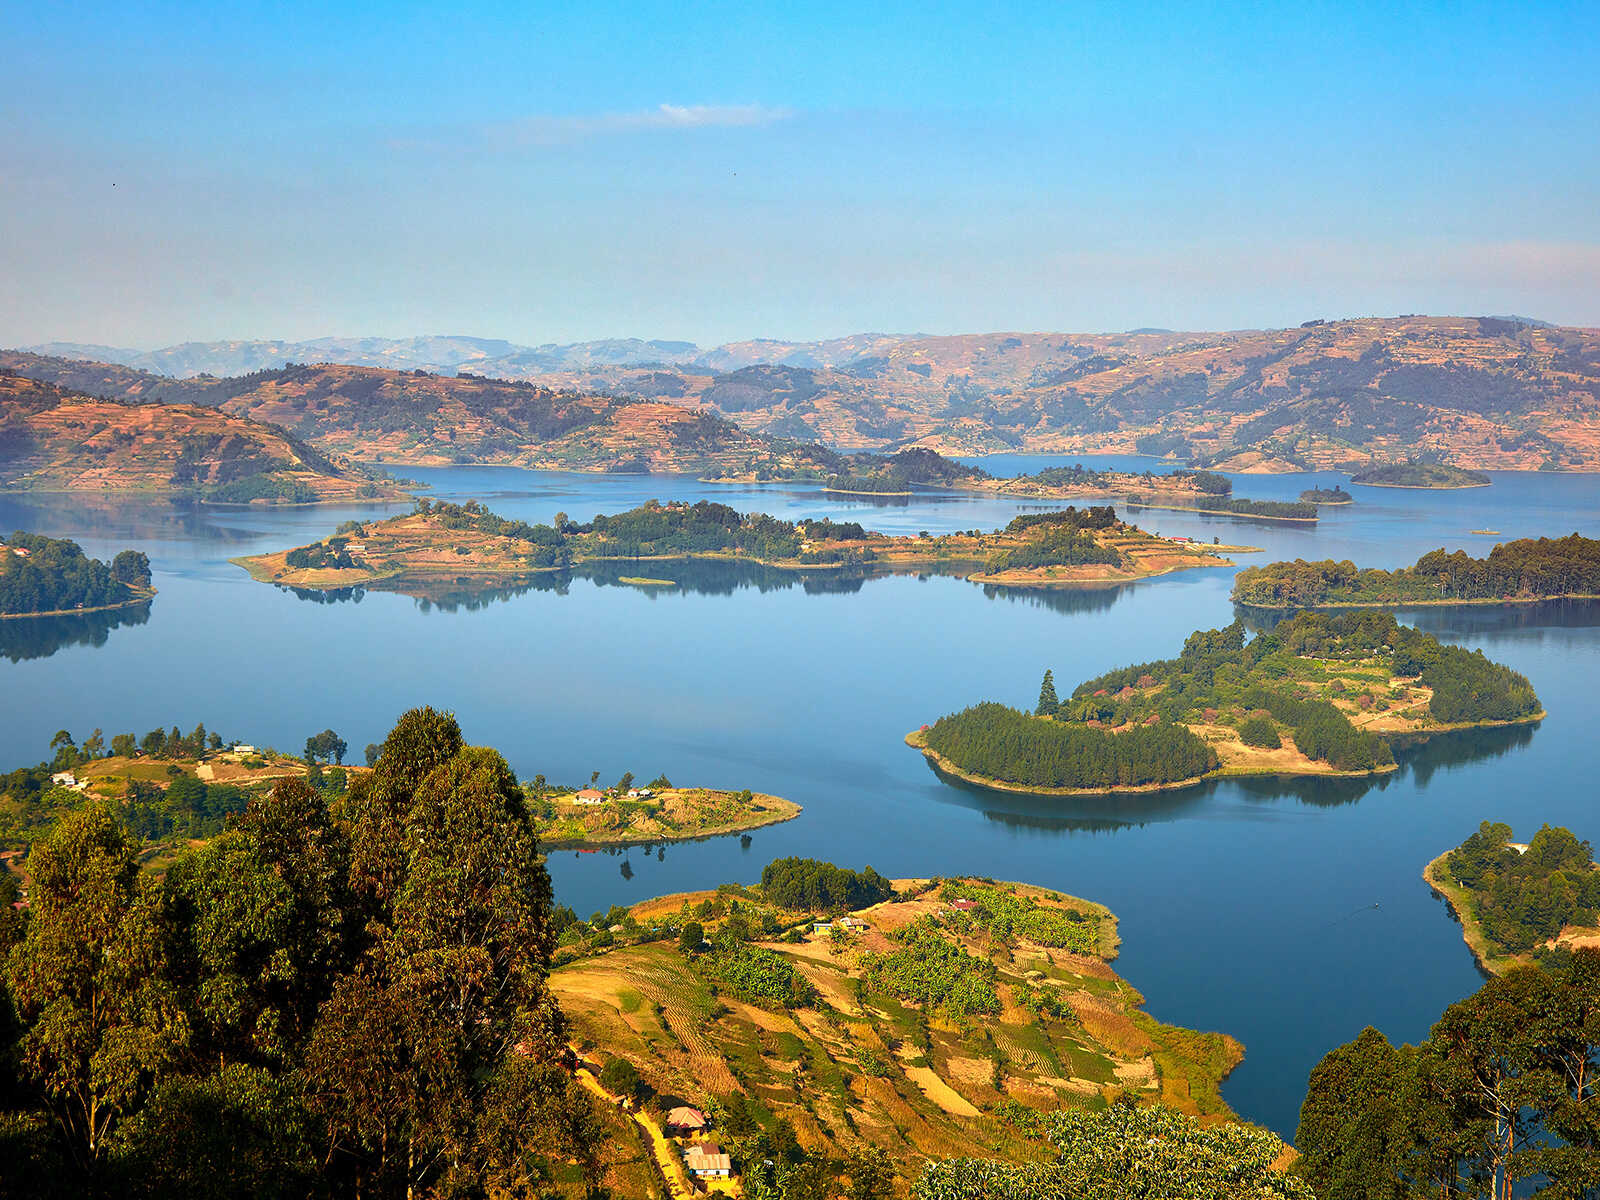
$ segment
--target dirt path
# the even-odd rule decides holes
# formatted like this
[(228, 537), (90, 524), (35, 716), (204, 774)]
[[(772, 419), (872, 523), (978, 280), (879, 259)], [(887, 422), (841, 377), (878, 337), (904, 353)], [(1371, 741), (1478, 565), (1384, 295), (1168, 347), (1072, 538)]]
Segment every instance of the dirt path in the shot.
[[(675, 1147), (652, 1116), (642, 1111), (630, 1111), (629, 1114), (648, 1144), (667, 1180), (673, 1196), (688, 1198), (696, 1195)], [(574, 1073), (581, 1086), (614, 1107), (618, 1106), (619, 1097), (607, 1091), (589, 1070), (579, 1068)]]

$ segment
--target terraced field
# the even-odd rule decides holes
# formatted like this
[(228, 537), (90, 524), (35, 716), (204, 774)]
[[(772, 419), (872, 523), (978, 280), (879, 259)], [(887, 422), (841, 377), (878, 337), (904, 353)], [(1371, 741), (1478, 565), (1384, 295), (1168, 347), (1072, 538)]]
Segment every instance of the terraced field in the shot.
[[(693, 894), (632, 909), (634, 943), (597, 949), (571, 944), (550, 980), (585, 1057), (602, 1062), (627, 1058), (664, 1103), (687, 1102), (713, 1112), (742, 1094), (765, 1126), (781, 1117), (792, 1124), (803, 1146), (843, 1156), (874, 1145), (891, 1153), (908, 1179), (923, 1157), (978, 1153), (1026, 1162), (1047, 1152), (1014, 1122), (1015, 1103), (1038, 1109), (1101, 1104), (1124, 1091), (1164, 1101), (1210, 1120), (1230, 1119), (1217, 1084), (1242, 1057), (1240, 1044), (1224, 1035), (1189, 1031), (1162, 1024), (1142, 1011), (1143, 998), (1108, 965), (1117, 947), (1115, 918), (1100, 906), (1037, 889), (968, 881), (962, 893), (941, 881), (899, 881), (893, 900), (855, 913), (863, 926), (849, 933), (814, 931), (808, 915), (775, 909), (753, 891)], [(873, 983), (869, 965), (907, 945), (905, 930), (929, 925), (977, 963), (992, 964), (998, 1012), (975, 1015), (920, 1001)], [(734, 912), (746, 923), (770, 916), (759, 949), (775, 952), (816, 991), (811, 1004), (788, 1006), (737, 996), (716, 972), (720, 930)], [(1025, 940), (991, 919), (987, 908), (952, 908), (951, 896), (972, 894), (977, 905), (1009, 903), (1082, 918), (1097, 953), (1082, 954)], [(690, 919), (702, 921), (709, 943), (700, 955), (681, 950), (676, 932)], [(801, 932), (788, 941), (771, 933), (772, 925)]]

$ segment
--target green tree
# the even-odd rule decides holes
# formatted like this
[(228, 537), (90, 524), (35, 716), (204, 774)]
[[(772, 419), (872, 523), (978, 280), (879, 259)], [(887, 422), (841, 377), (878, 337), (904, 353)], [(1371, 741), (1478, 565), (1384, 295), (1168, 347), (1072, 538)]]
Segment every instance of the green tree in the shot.
[(165, 977), (164, 934), (155, 905), (139, 887), (134, 844), (111, 806), (95, 802), (63, 820), (30, 858), (33, 874), (31, 915), (24, 938), (7, 961), (7, 983), (26, 1028), (21, 1045), (25, 1073), (41, 1087), (76, 1158), (87, 1168), (100, 1162), (107, 1136), (136, 1101), (148, 1076), (169, 1067), (188, 1039), (188, 1028), (176, 993)]
[(113, 756), (120, 757), (132, 757), (136, 755), (138, 748), (135, 735), (128, 733), (113, 735), (111, 743), (111, 751)]
[(366, 915), (364, 947), (353, 972), (339, 978), (317, 1018), (305, 1054), (305, 1075), (332, 1149), (349, 1163), (364, 1190), (409, 1193), (434, 1185), (448, 1192), (474, 1160), (484, 1098), (519, 1056), (553, 1063), (562, 1047), (563, 1020), (546, 986), (545, 971), (553, 944), (549, 881), (516, 779), (498, 752), (465, 746), (455, 719), (429, 708), (406, 713), (387, 738), (374, 771), (352, 783), (346, 807), (351, 820), (353, 877)]
[(634, 1065), (627, 1059), (620, 1056), (613, 1056), (601, 1070), (599, 1077), (600, 1084), (613, 1094), (626, 1097), (637, 1104), (642, 1103), (645, 1097), (646, 1089), (644, 1082)]
[(684, 923), (680, 930), (679, 941), (680, 949), (687, 953), (693, 954), (699, 952), (705, 940), (704, 926), (699, 921), (691, 920)]
[(1054, 715), (1059, 710), (1060, 706), (1053, 679), (1053, 674), (1050, 669), (1046, 669), (1043, 678), (1039, 697), (1035, 712), (1040, 716), (1047, 716)]

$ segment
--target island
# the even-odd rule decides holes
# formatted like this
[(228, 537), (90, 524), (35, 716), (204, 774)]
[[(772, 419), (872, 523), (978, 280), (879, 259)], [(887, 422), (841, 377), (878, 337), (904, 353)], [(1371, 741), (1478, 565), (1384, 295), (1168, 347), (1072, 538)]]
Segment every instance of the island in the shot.
[[(798, 1136), (804, 1158), (850, 1172), (868, 1170), (883, 1151), (908, 1183), (928, 1161), (959, 1153), (1019, 1162), (1038, 1161), (1047, 1124), (1060, 1112), (1091, 1114), (1122, 1098), (1166, 1104), (1186, 1131), (1233, 1120), (1218, 1084), (1244, 1057), (1240, 1043), (1225, 1034), (1194, 1032), (1162, 1023), (1145, 1012), (1141, 994), (1111, 968), (1119, 946), (1116, 917), (1102, 905), (1041, 887), (965, 877), (896, 880), (811, 859), (785, 858), (767, 865), (758, 886), (727, 885), (613, 908), (585, 922), (569, 915), (553, 959), (549, 985), (568, 1020), (580, 1077), (616, 1104), (630, 1109), (663, 1174), (675, 1181), (715, 1157), (753, 1195), (788, 1151), (773, 1151)], [(885, 1177), (880, 1196), (905, 1195)]]
[(1223, 497), (1208, 497), (1192, 504), (1181, 504), (1159, 500), (1147, 495), (1130, 497), (1127, 505), (1132, 508), (1159, 509), (1214, 515), (1243, 517), (1253, 519), (1313, 523), (1318, 520), (1317, 504), (1300, 501), (1279, 501)]
[[(810, 519), (792, 523), (710, 502), (650, 503), (626, 512), (578, 524), (559, 514), (554, 525), (532, 524), (500, 517), (475, 500), (462, 504), (421, 500), (410, 514), (375, 522), (349, 521), (324, 540), (287, 551), (233, 560), (258, 580), (315, 592), (374, 586), (402, 592), (438, 580), (493, 582), (592, 563), (725, 559), (801, 571), (876, 573), (927, 571), (962, 575), (978, 583), (1023, 587), (1114, 585), (1190, 568), (1232, 566), (1221, 550), (1248, 551), (1249, 547), (1206, 546), (1189, 538), (1158, 538), (1119, 520), (1113, 508), (1100, 506), (1020, 515), (1000, 531), (894, 537), (866, 530), (860, 523)], [(654, 585), (672, 582), (655, 575), (629, 575)]]
[(659, 844), (746, 832), (754, 829), (791, 820), (801, 813), (801, 806), (783, 798), (753, 792), (674, 787), (662, 776), (645, 786), (634, 787), (630, 776), (614, 788), (603, 790), (592, 787), (560, 791), (537, 787), (531, 790), (529, 804), (542, 848), (560, 849)]
[(155, 594), (148, 557), (140, 551), (122, 550), (109, 564), (86, 556), (76, 542), (17, 531), (0, 544), (0, 618), (32, 618), (117, 610), (147, 603)]
[(1307, 611), (1246, 642), (1243, 622), (1190, 635), (1178, 658), (1130, 666), (1081, 683), (1065, 701), (1057, 696), (1052, 672), (1046, 671), (1036, 708), (1030, 714), (994, 701), (977, 704), (906, 736), (940, 774), (982, 788), (1039, 795), (1107, 794), (1184, 787), (1218, 775), (1371, 775), (1395, 770), (1393, 745), (1469, 728), (1537, 723), (1544, 715), (1529, 680), (1507, 667), (1398, 623), (1388, 614), (1320, 614)]
[(1437, 895), (1445, 900), (1461, 925), (1463, 937), (1482, 970), (1500, 975), (1514, 967), (1534, 965), (1562, 966), (1576, 948), (1600, 946), (1600, 869), (1596, 866), (1591, 845), (1562, 827), (1542, 826), (1529, 843), (1513, 843), (1511, 826), (1486, 820), (1463, 844), (1431, 861), (1422, 874)]
[(1600, 541), (1575, 534), (1561, 538), (1521, 539), (1496, 545), (1482, 559), (1440, 548), (1423, 555), (1412, 566), (1393, 570), (1358, 568), (1351, 561), (1279, 562), (1240, 570), (1232, 592), (1234, 603), (1251, 609), (1273, 610), (1415, 606), (1496, 605), (1533, 603), (1553, 599), (1600, 599)]
[(1353, 496), (1339, 485), (1332, 488), (1311, 488), (1302, 491), (1299, 497), (1300, 501), (1321, 506), (1334, 506), (1347, 505), (1354, 502)]
[(1424, 489), (1456, 489), (1489, 486), (1493, 480), (1484, 472), (1456, 467), (1441, 463), (1413, 461), (1374, 466), (1352, 477), (1352, 483), (1377, 487)]

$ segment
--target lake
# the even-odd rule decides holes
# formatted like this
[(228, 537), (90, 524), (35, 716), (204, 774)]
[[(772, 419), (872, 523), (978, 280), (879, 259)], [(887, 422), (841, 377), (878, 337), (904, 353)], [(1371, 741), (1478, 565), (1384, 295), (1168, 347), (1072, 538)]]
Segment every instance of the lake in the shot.
[[(1291, 1137), (1308, 1074), (1322, 1054), (1371, 1023), (1397, 1041), (1422, 1038), (1439, 1012), (1482, 982), (1447, 910), (1419, 878), (1424, 863), (1494, 817), (1526, 838), (1544, 821), (1600, 837), (1591, 762), (1594, 678), (1600, 673), (1600, 610), (1580, 603), (1511, 610), (1428, 610), (1400, 616), (1527, 673), (1551, 714), (1538, 729), (1460, 736), (1402, 754), (1399, 773), (1376, 781), (1229, 781), (1149, 798), (1029, 801), (946, 786), (901, 739), (908, 730), (983, 698), (1031, 707), (1046, 666), (1062, 688), (1119, 665), (1175, 654), (1189, 631), (1231, 622), (1231, 569), (1197, 570), (1104, 592), (1038, 593), (988, 590), (951, 577), (909, 575), (831, 582), (725, 564), (651, 564), (647, 574), (681, 586), (632, 588), (606, 570), (478, 595), (445, 591), (425, 601), (378, 591), (322, 603), (252, 581), (227, 559), (299, 544), (382, 508), (228, 509), (115, 497), (0, 496), (0, 527), (73, 537), (98, 558), (132, 545), (151, 555), (159, 594), (147, 611), (0, 624), (8, 718), (0, 728), (0, 767), (40, 761), (55, 730), (122, 732), (202, 722), (226, 737), (297, 752), (309, 734), (331, 725), (359, 755), (406, 708), (425, 703), (455, 711), (469, 740), (498, 747), (522, 776), (585, 784), (593, 772), (778, 793), (806, 807), (798, 820), (751, 835), (614, 854), (557, 853), (549, 862), (559, 900), (583, 914), (667, 892), (751, 881), (778, 855), (812, 855), (897, 876), (969, 873), (1041, 884), (1106, 903), (1122, 918), (1120, 970), (1163, 1021), (1236, 1035), (1248, 1052), (1224, 1093), (1239, 1113)], [(1496, 539), (1469, 534), (1600, 536), (1600, 478), (1499, 472), (1492, 487), (1451, 493), (1373, 489), (1324, 473), (1235, 479), (1240, 496), (1292, 499), (1310, 485), (1345, 482), (1358, 500), (1311, 527), (1157, 511), (1129, 514), (1148, 530), (1264, 547), (1240, 563), (1306, 556), (1396, 567), (1439, 545), (1483, 554)], [(789, 519), (829, 516), (900, 534), (994, 527), (1044, 504), (948, 493), (886, 505), (797, 485), (721, 486), (675, 477), (596, 476), (490, 468), (408, 469), (439, 497), (482, 499), (501, 514), (540, 521), (621, 511), (648, 499), (711, 499)]]

